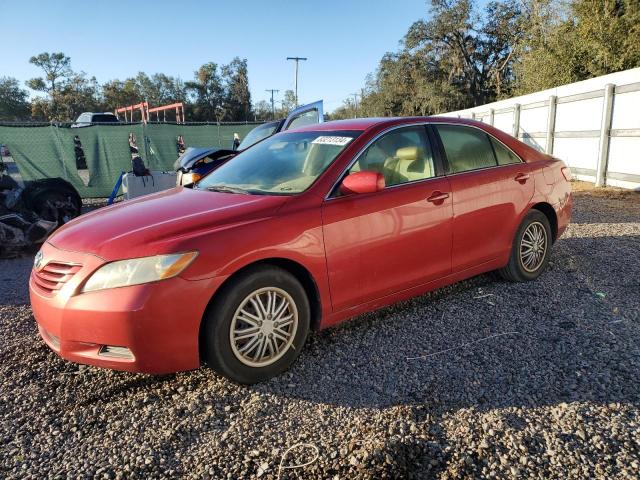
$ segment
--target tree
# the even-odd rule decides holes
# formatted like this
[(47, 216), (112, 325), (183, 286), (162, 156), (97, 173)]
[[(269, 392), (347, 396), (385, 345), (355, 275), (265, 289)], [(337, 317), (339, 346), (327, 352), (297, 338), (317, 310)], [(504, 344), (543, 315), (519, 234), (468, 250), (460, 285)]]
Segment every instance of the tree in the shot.
[(67, 79), (56, 96), (60, 109), (64, 109), (64, 118), (72, 120), (78, 117), (83, 111), (96, 111), (101, 109), (100, 86), (95, 77), (88, 78), (84, 72), (75, 73)]
[(522, 34), (521, 29), (522, 16), (519, 4), (516, 0), (494, 1), (487, 4), (481, 14), (473, 0), (431, 0), (429, 20), (418, 20), (409, 29), (403, 40), (400, 51), (385, 54), (374, 74), (368, 76), (358, 114), (366, 116), (425, 115), (483, 104), (510, 95), (515, 77), (513, 69), (516, 61), (516, 46)]
[(30, 104), (28, 100), (28, 92), (20, 87), (20, 84), (17, 79), (10, 77), (0, 77), (0, 120), (8, 121), (27, 120), (30, 116)]
[(61, 84), (72, 75), (70, 64), (70, 58), (61, 52), (53, 53), (44, 52), (30, 58), (29, 62), (41, 68), (44, 72), (46, 76), (33, 78), (26, 82), (28, 87), (34, 90), (44, 92), (49, 95), (51, 104), (49, 110), (49, 115), (54, 118), (64, 115), (59, 109), (57, 98), (61, 88)]
[(160, 73), (153, 74), (150, 78), (145, 72), (139, 72), (135, 79), (139, 93), (143, 101), (147, 101), (151, 106), (158, 106), (183, 101), (186, 99), (186, 90), (183, 82), (179, 79)]
[(210, 62), (201, 66), (198, 70), (194, 72), (194, 80), (186, 83), (186, 89), (192, 102), (191, 111), (191, 117), (196, 120), (204, 121), (213, 120), (216, 116), (216, 112), (217, 108), (222, 106), (224, 90), (217, 63)]
[(494, 1), (487, 4), (483, 15), (479, 16), (475, 3), (471, 0), (432, 0), (431, 17), (429, 21), (420, 20), (411, 26), (404, 40), (405, 48), (409, 54), (422, 58), (421, 65), (429, 68), (437, 79), (443, 79), (463, 93), (468, 100), (468, 106), (480, 105), (508, 94), (513, 77), (514, 48), (521, 34), (521, 12), (515, 0), (499, 2)]
[(604, 0), (596, 2), (589, 0), (574, 0), (567, 4), (559, 4), (550, 0), (527, 0), (525, 4), (524, 36), (520, 47), (521, 57), (516, 67), (517, 81), (517, 93), (524, 94), (635, 67), (640, 65), (640, 4), (635, 0)]
[(230, 63), (222, 68), (222, 74), (225, 93), (224, 98), (225, 108), (230, 119), (234, 121), (245, 121), (249, 119), (251, 115), (251, 97), (249, 88), (248, 75), (247, 60), (235, 57)]
[(597, 2), (582, 0), (572, 3), (572, 12), (575, 19), (574, 23), (579, 45), (585, 53), (586, 60), (584, 71), (589, 78), (635, 67), (640, 65), (640, 3), (636, 0), (605, 0)]
[(254, 117), (256, 121), (266, 121), (273, 120), (271, 104), (265, 100), (258, 101), (253, 107)]
[(276, 109), (276, 118), (283, 118), (287, 117), (290, 111), (296, 108), (296, 101), (295, 94), (293, 90), (286, 90), (284, 93), (283, 98), (280, 109)]
[(123, 81), (117, 79), (107, 82), (102, 86), (103, 106), (103, 110), (108, 111), (114, 110), (118, 108), (135, 104), (141, 102), (143, 98), (139, 87), (134, 78), (130, 78)]

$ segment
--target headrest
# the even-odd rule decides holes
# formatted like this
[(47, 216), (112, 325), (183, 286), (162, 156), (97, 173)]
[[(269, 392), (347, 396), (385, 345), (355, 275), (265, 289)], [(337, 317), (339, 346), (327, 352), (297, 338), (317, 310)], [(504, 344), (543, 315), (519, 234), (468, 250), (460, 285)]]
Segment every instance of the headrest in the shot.
[(422, 153), (420, 148), (416, 146), (409, 146), (407, 147), (399, 148), (396, 152), (396, 156), (399, 160), (408, 161), (413, 161), (417, 160)]

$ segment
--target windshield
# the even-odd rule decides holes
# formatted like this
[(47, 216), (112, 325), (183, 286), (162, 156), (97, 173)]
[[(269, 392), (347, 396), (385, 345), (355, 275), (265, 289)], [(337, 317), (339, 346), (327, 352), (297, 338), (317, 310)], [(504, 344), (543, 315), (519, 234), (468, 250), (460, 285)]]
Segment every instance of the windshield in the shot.
[(339, 132), (293, 132), (281, 133), (265, 140), (237, 156), (204, 178), (197, 184), (197, 188), (237, 193), (272, 194), (284, 195), (301, 193), (309, 187), (360, 132), (355, 131), (341, 131)]
[(280, 121), (270, 122), (259, 126), (250, 131), (238, 146), (238, 150), (243, 150), (263, 139), (273, 135)]

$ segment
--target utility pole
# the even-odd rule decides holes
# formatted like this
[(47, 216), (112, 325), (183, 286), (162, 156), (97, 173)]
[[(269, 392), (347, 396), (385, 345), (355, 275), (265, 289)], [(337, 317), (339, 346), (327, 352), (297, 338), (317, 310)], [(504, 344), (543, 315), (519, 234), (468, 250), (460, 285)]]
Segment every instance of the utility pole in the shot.
[(272, 119), (275, 119), (275, 114), (274, 97), (274, 93), (278, 93), (280, 91), (276, 89), (267, 89), (264, 91), (270, 92), (271, 94), (271, 99), (272, 115)]
[(358, 97), (362, 95), (357, 93), (353, 93), (349, 95), (354, 97), (354, 118), (357, 118), (358, 110)]
[(305, 61), (308, 59), (305, 57), (287, 57), (287, 60), (291, 60), (295, 61), (295, 98), (296, 108), (298, 105), (298, 71), (299, 61)]

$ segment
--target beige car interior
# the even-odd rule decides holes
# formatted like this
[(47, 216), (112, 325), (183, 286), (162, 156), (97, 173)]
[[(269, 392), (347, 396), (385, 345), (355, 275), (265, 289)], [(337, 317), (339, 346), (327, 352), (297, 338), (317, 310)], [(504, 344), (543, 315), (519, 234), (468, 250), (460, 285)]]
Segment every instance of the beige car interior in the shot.
[(322, 173), (335, 157), (340, 148), (338, 146), (318, 144), (309, 144), (309, 150), (303, 164), (301, 175), (296, 178), (285, 181), (272, 188), (271, 191), (283, 192), (298, 191), (302, 191), (309, 187), (318, 176)]
[(428, 178), (434, 177), (435, 173), (432, 155), (419, 146), (405, 134), (396, 134), (392, 133), (382, 138), (370, 147), (354, 165), (349, 173), (360, 171), (377, 171), (383, 175), (387, 186), (395, 185)]

